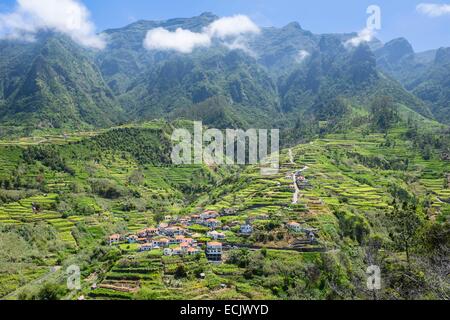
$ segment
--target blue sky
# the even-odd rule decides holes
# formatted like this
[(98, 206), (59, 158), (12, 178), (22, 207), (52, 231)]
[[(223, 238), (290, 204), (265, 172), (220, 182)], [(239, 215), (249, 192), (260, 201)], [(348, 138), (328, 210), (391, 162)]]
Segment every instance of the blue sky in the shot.
[[(416, 51), (420, 51), (445, 46), (450, 46), (450, 14), (437, 17), (430, 17), (416, 11), (416, 7), (419, 3), (428, 2), (439, 4), (450, 3), (450, 1), (427, 0), (298, 0), (144, 0), (80, 0), (91, 11), (91, 18), (95, 24), (98, 31), (110, 28), (120, 27), (139, 19), (159, 20), (177, 17), (188, 17), (209, 11), (221, 16), (227, 16), (235, 14), (246, 14), (260, 26), (282, 26), (293, 21), (298, 21), (302, 27), (315, 33), (342, 32), (358, 31), (364, 28), (367, 19), (366, 8), (373, 4), (380, 6), (382, 11), (382, 29), (378, 32), (377, 37), (384, 41), (401, 36), (406, 37), (413, 45)], [(0, 0), (0, 12), (6, 13), (14, 7), (16, 0)]]

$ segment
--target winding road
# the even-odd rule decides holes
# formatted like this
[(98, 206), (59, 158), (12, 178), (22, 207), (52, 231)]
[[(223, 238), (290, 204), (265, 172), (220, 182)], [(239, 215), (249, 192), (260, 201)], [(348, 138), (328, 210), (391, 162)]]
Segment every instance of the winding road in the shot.
[[(297, 176), (305, 171), (309, 169), (309, 167), (307, 166), (303, 167), (305, 168), (296, 171), (292, 176), (295, 189), (295, 194), (294, 192), (292, 204), (297, 204), (300, 196), (300, 190), (297, 183)], [(289, 154), (290, 162), (291, 164), (295, 164), (294, 160), (293, 155), (292, 149), (289, 149)]]

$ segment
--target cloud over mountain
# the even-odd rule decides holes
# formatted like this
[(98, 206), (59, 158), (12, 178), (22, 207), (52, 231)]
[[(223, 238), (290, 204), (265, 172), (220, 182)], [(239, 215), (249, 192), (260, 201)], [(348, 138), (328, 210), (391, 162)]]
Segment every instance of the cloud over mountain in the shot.
[(300, 50), (297, 55), (296, 59), (298, 63), (300, 63), (304, 61), (306, 59), (311, 55), (308, 51), (304, 50)]
[(209, 46), (211, 43), (211, 39), (207, 34), (201, 33), (197, 33), (182, 29), (183, 28), (178, 28), (175, 32), (171, 32), (163, 28), (158, 28), (149, 30), (144, 41), (144, 48), (151, 50), (172, 50), (177, 51), (183, 53), (189, 53), (193, 51), (195, 47), (200, 47)]
[(251, 54), (251, 52), (247, 47), (243, 38), (244, 34), (256, 34), (260, 32), (259, 28), (249, 17), (242, 15), (236, 15), (234, 16), (221, 18), (213, 22), (202, 30), (202, 32), (194, 32), (180, 28), (173, 32), (162, 28), (153, 29), (148, 31), (144, 43), (144, 47), (149, 50), (171, 50), (183, 53), (191, 53), (196, 47), (209, 47), (214, 39), (226, 40), (233, 39), (235, 41), (227, 42), (223, 42), (230, 50), (239, 49)]
[(50, 30), (62, 33), (67, 35), (82, 46), (100, 49), (104, 48), (105, 42), (103, 38), (95, 33), (95, 26), (90, 20), (90, 13), (82, 3), (77, 0), (17, 0), (16, 6), (13, 12), (0, 14), (0, 38), (19, 39), (30, 41), (34, 39), (35, 34), (40, 31)]
[(217, 20), (212, 23), (205, 29), (206, 33), (212, 37), (216, 37), (222, 39), (229, 37), (235, 37), (243, 34), (250, 33), (259, 33), (260, 29), (251, 19), (244, 15), (234, 15), (236, 16), (226, 17)]
[(373, 40), (375, 33), (374, 29), (370, 28), (365, 28), (359, 32), (357, 36), (352, 38), (345, 42), (347, 46), (352, 46), (356, 47), (365, 42), (369, 42)]

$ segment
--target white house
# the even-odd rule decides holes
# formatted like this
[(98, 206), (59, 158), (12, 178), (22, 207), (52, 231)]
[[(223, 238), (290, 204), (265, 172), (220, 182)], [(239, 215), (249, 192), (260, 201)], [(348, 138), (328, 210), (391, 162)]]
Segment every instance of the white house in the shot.
[(165, 248), (164, 251), (164, 255), (167, 256), (172, 256), (173, 252), (172, 253), (172, 249), (168, 248)]
[(300, 224), (296, 222), (289, 222), (287, 226), (289, 230), (296, 232), (302, 232), (303, 229), (302, 228)]
[(187, 254), (190, 255), (195, 255), (200, 253), (200, 250), (198, 248), (190, 247), (189, 249), (188, 247)]
[(225, 237), (226, 237), (224, 233), (220, 232), (218, 232), (214, 230), (215, 231), (211, 231), (207, 233), (207, 236), (215, 240), (221, 239), (225, 239)]
[(181, 247), (177, 247), (172, 250), (172, 255), (182, 255), (183, 253), (183, 251)]
[(154, 228), (147, 228), (138, 232), (137, 235), (141, 238), (145, 238), (155, 236), (158, 234), (158, 229)]
[(211, 218), (206, 221), (206, 226), (212, 229), (218, 228), (220, 225), (220, 221), (219, 221), (216, 219)]
[(159, 239), (154, 239), (153, 242), (152, 241), (154, 247), (167, 247), (170, 243), (170, 241), (166, 238), (161, 238)]
[(240, 230), (241, 233), (244, 234), (251, 234), (253, 232), (253, 228), (252, 225), (248, 224), (243, 224), (245, 225), (241, 225)]
[(161, 229), (160, 228), (160, 232), (165, 235), (168, 236), (175, 236), (184, 235), (185, 233), (185, 229), (180, 227), (169, 227)]
[(206, 254), (207, 258), (209, 261), (218, 262), (222, 260), (222, 254), (223, 252), (222, 243), (218, 242), (208, 242), (207, 245), (206, 250)]
[(153, 248), (153, 244), (149, 243), (145, 243), (147, 244), (140, 245), (139, 250), (140, 252), (151, 251)]
[(137, 243), (139, 238), (135, 235), (131, 235), (127, 237), (127, 240), (129, 244)]

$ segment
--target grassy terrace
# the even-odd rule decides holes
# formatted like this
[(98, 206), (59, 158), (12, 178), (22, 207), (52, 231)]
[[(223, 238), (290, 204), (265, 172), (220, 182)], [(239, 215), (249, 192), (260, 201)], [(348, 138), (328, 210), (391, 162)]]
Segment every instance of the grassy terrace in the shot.
[[(380, 134), (329, 135), (315, 141), (292, 148), (293, 164), (286, 149), (282, 152), (280, 172), (273, 176), (261, 176), (259, 168), (255, 166), (240, 168), (173, 167), (141, 164), (130, 153), (106, 150), (98, 157), (86, 160), (68, 156), (68, 163), (74, 174), (53, 170), (41, 163), (20, 165), (22, 148), (33, 141), (26, 140), (2, 144), (0, 155), (0, 180), (9, 177), (22, 166), (26, 166), (22, 180), (33, 182), (41, 175), (42, 185), (40, 190), (7, 190), (20, 196), (0, 205), (0, 225), (5, 227), (32, 225), (39, 222), (50, 226), (64, 246), (57, 254), (47, 254), (39, 264), (26, 264), (16, 272), (0, 273), (0, 296), (43, 276), (50, 266), (57, 265), (89, 250), (111, 250), (103, 246), (107, 235), (117, 232), (124, 234), (157, 224), (156, 215), (185, 215), (206, 210), (237, 209), (236, 215), (219, 217), (222, 223), (235, 226), (225, 232), (229, 243), (271, 247), (279, 250), (268, 250), (267, 268), (280, 268), (275, 261), (288, 262), (299, 269), (309, 268), (311, 264), (322, 265), (322, 253), (300, 253), (286, 250), (297, 240), (303, 240), (304, 235), (286, 231), (285, 224), (292, 220), (317, 231), (318, 246), (327, 248), (326, 255), (335, 260), (335, 251), (342, 239), (342, 218), (350, 220), (360, 219), (374, 232), (383, 231), (373, 218), (391, 208), (393, 186), (400, 187), (408, 193), (417, 195), (421, 201), (430, 200), (429, 216), (434, 219), (448, 220), (450, 192), (444, 185), (444, 175), (450, 171), (450, 163), (441, 161), (436, 155), (425, 161), (420, 154), (413, 152), (409, 142), (401, 138), (402, 130), (394, 130), (388, 136), (394, 143), (387, 146), (385, 137)], [(113, 263), (99, 262), (83, 272), (84, 277), (96, 276), (82, 285), (85, 296), (94, 299), (238, 299), (243, 298), (270, 299), (279, 297), (279, 276), (270, 273), (248, 276), (245, 268), (230, 264), (210, 265), (204, 257), (163, 257), (161, 252), (138, 253), (135, 245), (121, 245), (114, 253)], [(293, 173), (307, 166), (304, 174), (310, 185), (300, 192), (298, 203), (293, 204)], [(108, 198), (93, 190), (94, 181), (102, 181), (114, 186), (118, 192), (117, 196)], [(256, 231), (250, 238), (238, 234), (239, 225), (251, 218)], [(68, 141), (57, 137), (45, 137), (47, 143), (63, 144)], [(206, 238), (207, 227), (195, 226), (191, 230)], [(188, 275), (179, 279), (175, 274), (180, 265)], [(315, 290), (321, 285), (319, 277), (308, 290)], [(84, 138), (83, 134), (69, 139), (74, 142)], [(40, 206), (39, 212), (33, 213), (32, 204)], [(99, 286), (94, 291), (89, 288), (95, 281)], [(199, 279), (199, 273), (205, 273), (205, 279)], [(73, 151), (69, 149), (64, 151), (69, 156)], [(337, 211), (346, 212), (338, 218)], [(273, 237), (260, 237), (262, 233)], [(71, 210), (65, 210), (65, 205), (69, 205)], [(295, 281), (303, 282), (301, 276)]]
[[(86, 290), (85, 293), (94, 299), (154, 299), (158, 300), (179, 299), (197, 300), (230, 299), (276, 299), (274, 293), (275, 287), (271, 290), (270, 280), (259, 278), (250, 279), (246, 278), (244, 273), (245, 269), (230, 264), (210, 264), (203, 255), (191, 257), (163, 257), (161, 252), (155, 251), (150, 253), (128, 253), (112, 267), (95, 290)], [(290, 261), (297, 263), (307, 263), (319, 260), (319, 254), (302, 254), (290, 252), (267, 250), (267, 257), (269, 262), (275, 264), (277, 260)], [(182, 278), (177, 277), (177, 268), (182, 265), (186, 275)], [(206, 276), (203, 278), (199, 277), (202, 272)]]

